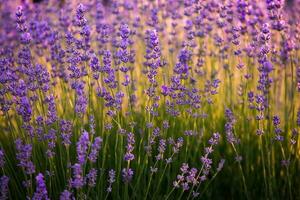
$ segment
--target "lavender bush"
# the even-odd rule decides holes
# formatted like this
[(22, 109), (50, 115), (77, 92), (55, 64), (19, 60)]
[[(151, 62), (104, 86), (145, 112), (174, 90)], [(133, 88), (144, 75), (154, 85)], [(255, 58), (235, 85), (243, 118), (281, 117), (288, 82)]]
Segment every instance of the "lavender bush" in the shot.
[(300, 198), (300, 137), (300, 2), (277, 0), (159, 0), (155, 1), (121, 0), (93, 0), (81, 2), (73, 1), (45, 0), (38, 3), (0, 0), (0, 169), (0, 199), (68, 200), (79, 199), (294, 199)]

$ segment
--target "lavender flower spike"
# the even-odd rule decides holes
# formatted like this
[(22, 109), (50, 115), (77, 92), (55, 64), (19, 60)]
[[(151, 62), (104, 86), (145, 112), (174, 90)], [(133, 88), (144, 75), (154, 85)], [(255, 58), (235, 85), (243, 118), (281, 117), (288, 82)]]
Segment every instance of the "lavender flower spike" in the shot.
[(49, 200), (48, 195), (47, 189), (46, 187), (46, 183), (45, 183), (43, 174), (39, 173), (36, 177), (37, 186), (36, 188), (36, 192), (34, 194), (32, 199), (35, 200)]
[(5, 200), (8, 199), (8, 195), (7, 197), (9, 189), (8, 186), (9, 181), (9, 177), (8, 177), (4, 175), (4, 177), (3, 175), (0, 179), (0, 198), (1, 200)]

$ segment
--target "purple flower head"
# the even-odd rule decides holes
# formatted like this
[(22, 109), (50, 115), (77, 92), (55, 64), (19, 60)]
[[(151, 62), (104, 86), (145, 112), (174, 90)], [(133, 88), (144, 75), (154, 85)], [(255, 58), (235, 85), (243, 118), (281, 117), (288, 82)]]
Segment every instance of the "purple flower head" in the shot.
[(17, 29), (20, 33), (25, 33), (27, 30), (27, 28), (25, 24), (26, 19), (24, 15), (23, 8), (24, 7), (20, 6), (17, 9), (17, 10), (15, 14), (16, 15)]
[(190, 166), (186, 163), (183, 163), (180, 169), (182, 173), (183, 174), (184, 174), (188, 173), (189, 167)]
[(82, 188), (85, 184), (85, 180), (84, 180), (82, 168), (80, 164), (77, 163), (72, 166), (73, 170), (73, 179), (71, 180), (71, 184), (74, 188), (78, 189)]
[(45, 101), (48, 106), (48, 111), (46, 123), (49, 125), (50, 125), (56, 122), (58, 118), (57, 115), (55, 100), (54, 96), (52, 95), (50, 95), (46, 97)]
[(61, 194), (60, 196), (60, 200), (72, 200), (73, 198), (72, 197), (72, 193), (70, 191), (66, 190), (64, 190)]
[(9, 177), (8, 177), (4, 175), (0, 178), (0, 198), (1, 200), (5, 200), (8, 199), (8, 195), (9, 189), (8, 185), (9, 183)]
[(180, 149), (183, 145), (183, 143), (184, 141), (182, 137), (179, 137), (176, 142), (174, 142), (172, 149), (174, 153), (178, 153)]
[(130, 34), (130, 30), (128, 24), (123, 23), (123, 25), (122, 23), (119, 29), (119, 33), (122, 39), (126, 39), (129, 38)]
[(300, 92), (300, 66), (298, 66), (297, 69), (296, 73), (297, 81), (297, 91)]
[(48, 132), (44, 137), (45, 137), (44, 139), (48, 141), (48, 148), (46, 152), (47, 156), (50, 158), (51, 158), (55, 155), (54, 150), (54, 149), (56, 145), (56, 138), (57, 140), (56, 134), (56, 130), (51, 128)]
[(209, 140), (209, 144), (213, 146), (214, 145), (218, 144), (220, 138), (220, 134), (218, 133), (213, 133), (213, 135)]
[(134, 134), (130, 132), (127, 135), (127, 139), (126, 152), (124, 156), (124, 160), (126, 161), (130, 161), (134, 159), (135, 157), (133, 153), (132, 154), (134, 147), (135, 141)]
[(108, 182), (111, 184), (115, 182), (115, 170), (111, 169), (109, 172), (109, 178)]
[(248, 101), (252, 103), (253, 101), (254, 103), (254, 94), (251, 90), (249, 93), (248, 91)]
[(30, 160), (32, 155), (32, 145), (30, 144), (23, 144), (23, 143), (21, 139), (17, 139), (15, 142), (17, 153), (16, 157), (18, 161), (19, 161), (18, 166), (23, 168), (26, 172), (27, 174), (31, 174), (35, 173), (35, 167), (32, 161)]
[(80, 27), (84, 27), (86, 25), (87, 21), (84, 17), (84, 14), (86, 10), (86, 8), (83, 4), (79, 4), (77, 7), (76, 14), (75, 24)]
[(76, 113), (80, 114), (84, 114), (86, 111), (88, 101), (86, 96), (84, 95), (86, 94), (81, 94), (77, 96), (75, 104), (75, 109)]
[(195, 168), (191, 168), (188, 173), (186, 177), (186, 182), (189, 184), (195, 185), (198, 184), (197, 178), (197, 174), (198, 170)]
[(166, 120), (164, 120), (163, 123), (163, 127), (164, 129), (168, 129), (170, 126), (168, 121)]
[(84, 130), (81, 135), (78, 142), (77, 143), (77, 148), (76, 146), (77, 153), (77, 157), (78, 163), (82, 165), (86, 162), (86, 158), (88, 149), (90, 143), (89, 139), (89, 135), (87, 131)]
[(23, 98), (22, 96), (19, 102), (19, 106), (18, 104), (17, 111), (20, 116), (21, 115), (24, 122), (29, 122), (31, 120), (32, 112), (30, 101), (25, 95)]
[(163, 159), (163, 155), (166, 149), (166, 140), (164, 139), (160, 139), (158, 148), (158, 152), (159, 152), (157, 156), (156, 155), (156, 160), (161, 160)]
[(167, 96), (169, 94), (170, 90), (168, 87), (169, 86), (163, 85), (161, 87), (161, 93), (165, 96)]
[(95, 187), (96, 183), (97, 175), (97, 170), (93, 168), (92, 168), (86, 176), (88, 186), (93, 187)]
[(0, 148), (0, 168), (3, 168), (5, 163), (5, 156), (4, 152), (2, 148)]
[(109, 185), (107, 189), (108, 194), (109, 193), (112, 192), (112, 185), (115, 181), (115, 170), (111, 169), (109, 172), (109, 177), (108, 181)]
[(299, 107), (297, 114), (297, 125), (300, 126), (300, 109)]
[(60, 123), (60, 127), (62, 142), (65, 146), (69, 146), (71, 143), (71, 139), (70, 141), (72, 134), (72, 123), (69, 121), (65, 120), (61, 120)]
[(203, 165), (206, 169), (210, 169), (211, 168), (212, 160), (209, 158), (205, 157), (201, 157), (201, 161)]
[(271, 62), (267, 61), (263, 63), (263, 70), (268, 73), (269, 73), (273, 70), (273, 66)]
[(39, 173), (36, 177), (36, 190), (34, 194), (32, 199), (35, 200), (49, 200), (48, 195), (47, 189), (46, 187), (46, 183), (45, 183), (43, 174)]
[(96, 162), (99, 151), (101, 147), (103, 141), (101, 137), (96, 137), (94, 141), (94, 142), (91, 147), (91, 151), (88, 157), (91, 162), (94, 163)]
[(123, 180), (125, 183), (129, 183), (132, 179), (134, 174), (133, 170), (130, 168), (123, 168), (122, 171), (122, 176)]
[(275, 115), (273, 118), (273, 122), (274, 126), (276, 126), (280, 125), (280, 120), (279, 116)]

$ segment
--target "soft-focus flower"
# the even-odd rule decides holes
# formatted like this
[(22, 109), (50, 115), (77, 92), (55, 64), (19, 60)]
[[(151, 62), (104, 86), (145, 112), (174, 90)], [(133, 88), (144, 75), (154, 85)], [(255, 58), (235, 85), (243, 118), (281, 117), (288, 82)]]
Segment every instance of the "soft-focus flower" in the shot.
[(47, 190), (46, 185), (43, 174), (39, 173), (36, 177), (36, 184), (37, 184), (35, 193), (34, 194), (32, 199), (35, 200), (48, 200), (49, 198), (48, 199), (48, 194)]
[(134, 174), (133, 170), (130, 168), (123, 168), (122, 171), (122, 177), (124, 182), (127, 183), (131, 182), (132, 179)]
[(27, 174), (31, 174), (35, 173), (35, 167), (32, 161), (31, 162), (32, 150), (32, 145), (30, 144), (24, 144), (21, 139), (17, 139), (15, 142), (16, 147), (17, 151), (17, 155), (16, 156), (17, 160), (19, 161), (18, 166), (22, 167), (26, 172)]
[(8, 195), (9, 189), (8, 185), (9, 183), (9, 177), (8, 177), (4, 175), (2, 177), (1, 175), (0, 182), (0, 198), (1, 200), (5, 200), (8, 199)]

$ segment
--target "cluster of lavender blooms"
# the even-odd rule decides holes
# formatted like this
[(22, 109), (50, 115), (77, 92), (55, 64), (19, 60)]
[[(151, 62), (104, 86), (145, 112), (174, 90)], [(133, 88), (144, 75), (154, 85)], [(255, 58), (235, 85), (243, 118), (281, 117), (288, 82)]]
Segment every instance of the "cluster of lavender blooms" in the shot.
[[(300, 1), (268, 0), (181, 0), (140, 1), (136, 0), (93, 0), (71, 1), (45, 0), (38, 3), (23, 0), (19, 6), (0, 0), (0, 107), (0, 199), (58, 199), (62, 200), (85, 199), (216, 199), (222, 197), (230, 191), (232, 199), (249, 199), (260, 198), (273, 199), (294, 198), (299, 196), (297, 174), (300, 169), (299, 139), (300, 123)], [(254, 184), (258, 189), (250, 191)]]
[[(213, 135), (208, 141), (210, 145), (211, 146), (205, 147), (205, 154), (200, 158), (202, 165), (200, 171), (196, 168), (189, 168), (189, 166), (187, 163), (183, 163), (180, 169), (181, 173), (180, 175), (177, 175), (177, 179), (173, 183), (173, 184), (175, 188), (182, 187), (183, 190), (186, 191), (190, 189), (191, 186), (192, 188), (192, 193), (194, 197), (196, 197), (200, 194), (196, 191), (198, 190), (193, 190), (194, 187), (199, 187), (200, 184), (206, 180), (207, 180), (207, 176), (208, 176), (212, 167), (212, 159), (208, 157), (212, 154), (214, 150), (214, 146), (216, 146), (219, 142), (220, 138), (220, 134), (218, 133), (213, 133)], [(226, 160), (222, 159), (219, 164), (217, 170), (218, 173), (223, 167), (225, 161)]]

